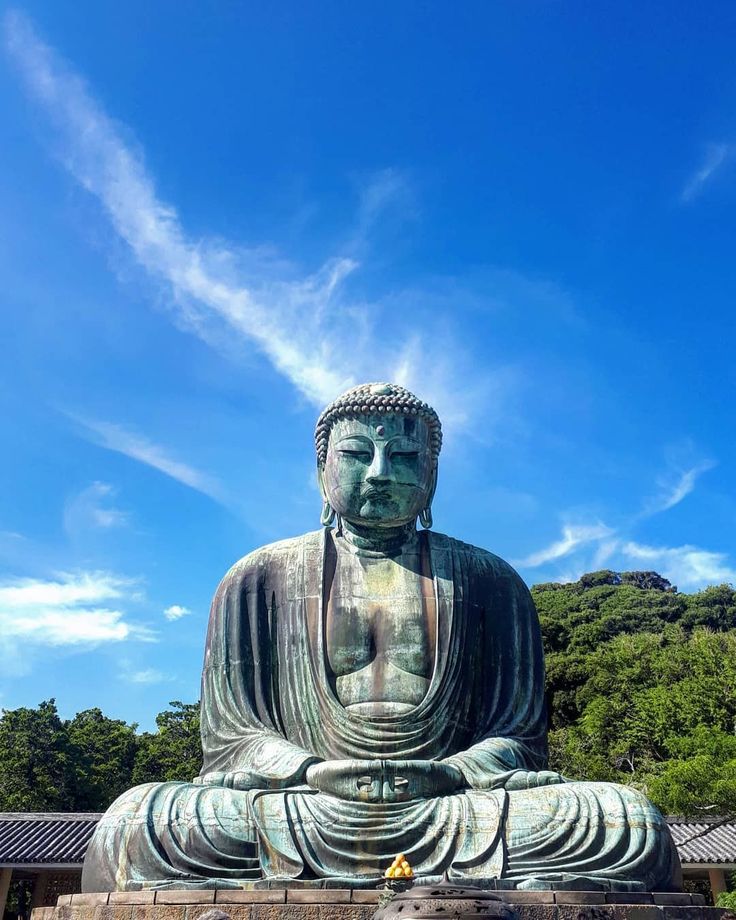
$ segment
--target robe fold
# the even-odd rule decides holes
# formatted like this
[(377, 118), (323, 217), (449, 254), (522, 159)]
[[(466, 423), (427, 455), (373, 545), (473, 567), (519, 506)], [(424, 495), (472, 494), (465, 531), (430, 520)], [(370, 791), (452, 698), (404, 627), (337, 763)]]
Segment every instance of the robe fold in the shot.
[[(374, 884), (397, 853), (404, 852), (418, 875), (437, 878), (446, 871), (453, 878), (540, 888), (586, 878), (593, 887), (670, 887), (677, 872), (677, 856), (662, 817), (641, 795), (624, 787), (574, 783), (508, 793), (503, 788), (504, 777), (514, 770), (537, 771), (547, 767), (543, 653), (538, 618), (528, 589), (509, 565), (490, 553), (434, 532), (420, 534), (420, 549), (432, 578), (437, 622), (433, 673), (424, 699), (412, 711), (373, 719), (345, 709), (338, 699), (325, 648), (325, 609), (340, 548), (329, 529), (263, 547), (238, 562), (222, 580), (212, 603), (202, 679), (203, 782), (219, 774), (226, 787), (237, 773), (239, 788), (167, 783), (135, 788), (115, 802), (99, 824), (84, 863), (83, 890), (194, 884), (252, 884), (253, 879), (335, 880)], [(468, 788), (461, 793), (400, 803), (349, 802), (305, 787), (304, 772), (311, 762), (342, 759), (448, 761), (462, 772)]]

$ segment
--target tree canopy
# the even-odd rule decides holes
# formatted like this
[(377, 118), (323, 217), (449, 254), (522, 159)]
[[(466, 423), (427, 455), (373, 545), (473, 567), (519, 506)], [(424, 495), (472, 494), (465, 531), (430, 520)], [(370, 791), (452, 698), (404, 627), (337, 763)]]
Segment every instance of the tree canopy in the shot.
[(585, 575), (572, 585), (544, 584), (532, 589), (542, 625), (546, 653), (551, 765), (570, 778), (628, 783), (642, 789), (666, 813), (687, 815), (736, 813), (736, 591), (726, 584), (688, 595), (680, 593), (655, 572), (616, 573), (606, 570)]
[(55, 700), (43, 701), (37, 708), (6, 709), (0, 718), (0, 811), (104, 811), (115, 798), (128, 788), (142, 782), (173, 779), (190, 780), (199, 772), (201, 761), (199, 738), (199, 705), (175, 701), (156, 718), (158, 731), (138, 733), (136, 725), (109, 718), (96, 708), (80, 712), (72, 719), (64, 720), (59, 717)]

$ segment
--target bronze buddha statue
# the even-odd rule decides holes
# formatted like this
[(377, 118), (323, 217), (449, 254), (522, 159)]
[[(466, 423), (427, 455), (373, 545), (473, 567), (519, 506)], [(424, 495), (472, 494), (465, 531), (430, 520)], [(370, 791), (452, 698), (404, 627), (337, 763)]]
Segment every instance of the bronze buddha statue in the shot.
[(613, 784), (571, 782), (547, 769), (544, 667), (540, 630), (531, 594), (515, 571), (496, 555), (430, 530), (442, 435), (436, 412), (401, 386), (369, 383), (348, 391), (321, 414), (316, 433), (319, 484), (324, 498), (321, 530), (261, 548), (241, 559), (223, 578), (212, 603), (202, 679), (203, 771), (193, 782), (149, 784), (129, 790), (112, 805), (98, 826), (84, 863), (84, 891), (152, 887), (247, 887), (276, 881), (304, 885), (375, 886), (397, 853), (405, 853), (418, 879), (435, 880), (442, 876), (472, 885), (517, 888), (671, 889), (679, 884), (679, 860), (663, 816), (638, 791)]

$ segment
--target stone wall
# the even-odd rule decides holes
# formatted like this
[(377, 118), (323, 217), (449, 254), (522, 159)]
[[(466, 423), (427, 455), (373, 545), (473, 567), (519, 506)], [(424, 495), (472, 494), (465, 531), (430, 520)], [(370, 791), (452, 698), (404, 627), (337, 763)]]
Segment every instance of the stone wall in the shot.
[[(260, 890), (174, 890), (77, 894), (60, 896), (56, 907), (36, 908), (31, 920), (224, 920), (223, 913), (233, 920), (370, 920), (377, 908), (381, 892), (377, 890), (317, 889), (264, 889)], [(736, 920), (736, 916), (719, 909), (706, 906), (702, 895), (672, 893), (636, 894), (571, 891), (509, 891), (498, 892), (514, 909), (520, 920)]]

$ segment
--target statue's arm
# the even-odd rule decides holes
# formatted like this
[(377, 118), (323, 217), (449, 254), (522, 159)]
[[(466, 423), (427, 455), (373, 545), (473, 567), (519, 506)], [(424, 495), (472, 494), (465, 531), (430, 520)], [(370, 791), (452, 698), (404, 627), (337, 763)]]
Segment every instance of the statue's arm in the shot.
[(269, 632), (262, 567), (245, 559), (229, 572), (218, 587), (211, 608), (202, 680), (201, 729), (204, 763), (200, 779), (202, 783), (240, 788), (283, 788), (304, 783), (307, 768), (321, 759), (313, 753), (289, 741), (279, 729), (277, 692), (271, 662), (272, 637)]
[(544, 662), (540, 627), (534, 603), (529, 590), (515, 571), (499, 558), (490, 556), (480, 564), (477, 579), (482, 593), (478, 599), (484, 610), (482, 653), (493, 683), (487, 695), (494, 700), (477, 728), (477, 740), (469, 748), (442, 760), (460, 770), (468, 787), (476, 789), (507, 788), (524, 788), (560, 781), (558, 775), (547, 771), (546, 718), (544, 690)]
[(243, 769), (238, 769), (227, 771), (208, 771), (194, 778), (193, 782), (197, 785), (214, 786), (239, 790), (266, 789), (288, 789), (307, 784), (308, 767), (321, 762), (318, 758), (314, 757), (301, 762), (298, 768), (290, 774), (283, 773), (279, 776), (267, 775), (259, 771)]
[(216, 700), (206, 716), (202, 711), (202, 740), (205, 759), (200, 781), (206, 785), (215, 785), (238, 789), (267, 788), (287, 788), (305, 783), (308, 766), (320, 762), (319, 757), (287, 740), (269, 727), (253, 718), (253, 713), (231, 707), (230, 691), (223, 691), (223, 683), (227, 683), (224, 673), (209, 674), (204, 680), (212, 687), (213, 692), (203, 694), (203, 700)]
[(465, 787), (478, 790), (502, 788), (512, 790), (530, 788), (564, 782), (560, 774), (540, 768), (540, 763), (523, 744), (515, 743), (509, 739), (488, 738), (465, 751), (444, 759), (441, 763), (451, 765), (460, 771), (463, 776)]

